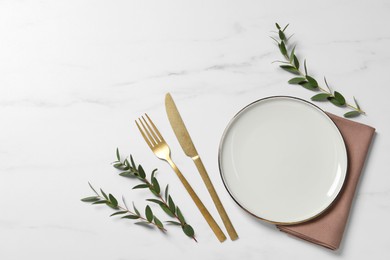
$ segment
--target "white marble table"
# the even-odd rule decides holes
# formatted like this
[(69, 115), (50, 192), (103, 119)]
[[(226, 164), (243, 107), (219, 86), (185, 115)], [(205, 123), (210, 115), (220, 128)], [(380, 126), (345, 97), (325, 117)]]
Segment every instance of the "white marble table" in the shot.
[[(390, 59), (389, 2), (384, 0), (364, 1), (132, 1), (47, 1), (2, 0), (0, 4), (0, 207), (0, 259), (83, 259), (322, 259), (389, 259), (388, 222), (390, 215), (390, 175), (388, 170), (390, 147), (390, 90), (389, 83)], [(290, 23), (289, 32), (295, 34), (298, 56), (307, 58), (309, 71), (319, 79), (326, 75), (329, 83), (351, 100), (354, 95), (369, 115), (355, 120), (378, 128), (360, 184), (341, 248), (335, 252), (289, 237), (241, 210), (228, 195), (219, 176), (217, 161), (219, 139), (227, 123), (240, 108), (257, 99), (272, 95), (290, 95), (309, 100), (312, 93), (300, 87), (287, 85), (288, 75), (271, 62), (281, 57), (269, 36), (276, 21), (282, 24)], [(116, 146), (125, 154), (131, 154), (150, 171), (157, 167), (161, 183), (170, 183), (172, 194), (197, 232), (198, 245), (174, 228), (166, 235), (107, 216), (112, 212), (104, 206), (92, 206), (80, 202), (80, 198), (91, 195), (87, 181), (119, 197), (123, 194), (130, 201), (135, 200), (140, 207), (145, 205), (145, 193), (131, 190), (134, 182), (118, 176), (110, 164), (114, 159)], [(165, 92), (172, 92), (217, 190), (240, 236), (238, 241), (219, 244), (171, 170), (154, 156), (139, 135), (133, 120), (146, 111), (153, 117), (172, 147), (174, 158), (213, 214), (217, 214), (193, 164), (182, 152), (169, 125), (163, 105)], [(324, 109), (341, 116), (345, 110), (326, 104), (319, 104)]]

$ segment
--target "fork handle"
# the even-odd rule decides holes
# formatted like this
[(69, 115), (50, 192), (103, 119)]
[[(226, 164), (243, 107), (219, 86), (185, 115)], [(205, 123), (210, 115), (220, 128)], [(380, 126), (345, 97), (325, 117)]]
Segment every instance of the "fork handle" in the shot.
[(226, 236), (216, 222), (200, 199), (195, 192), (184, 176), (173, 161), (171, 159), (167, 159), (168, 162), (175, 172), (184, 186), (194, 202), (207, 222), (210, 227), (220, 242), (222, 242), (226, 240)]
[(192, 158), (203, 180), (216, 207), (226, 229), (231, 239), (231, 240), (235, 240), (239, 237), (231, 222), (223, 206), (221, 201), (218, 196), (206, 170), (199, 156), (195, 156), (197, 157)]

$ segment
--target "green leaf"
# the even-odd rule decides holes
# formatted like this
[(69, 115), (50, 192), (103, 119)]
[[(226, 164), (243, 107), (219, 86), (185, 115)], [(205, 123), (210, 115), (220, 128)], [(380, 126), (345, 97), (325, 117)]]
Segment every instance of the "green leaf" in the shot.
[(134, 176), (133, 172), (129, 171), (125, 171), (118, 174), (121, 176), (126, 177), (134, 177)]
[(340, 107), (343, 106), (343, 105), (339, 103), (339, 101), (334, 97), (332, 96), (328, 98), (329, 101), (336, 106)]
[(195, 236), (194, 235), (194, 231), (192, 227), (190, 225), (186, 224), (182, 227), (184, 233), (188, 236), (191, 237)]
[(182, 224), (180, 222), (174, 221), (165, 221), (166, 223), (174, 225), (181, 226)]
[(340, 105), (345, 105), (346, 102), (345, 99), (342, 94), (336, 91), (334, 93), (334, 97), (338, 102)]
[(116, 156), (118, 161), (120, 162), (121, 160), (119, 150), (117, 147), (116, 152)]
[(174, 217), (174, 213), (164, 204), (161, 204), (160, 206), (165, 213), (171, 217)]
[(168, 195), (170, 195), (168, 193), (169, 189), (169, 185), (166, 185), (165, 192), (164, 193), (165, 197), (165, 201), (169, 200), (168, 199)]
[(332, 91), (328, 84), (328, 83), (326, 79), (326, 77), (324, 77), (324, 81), (330, 93), (332, 93)]
[(173, 201), (172, 197), (170, 196), (169, 195), (168, 202), (169, 208), (174, 214), (175, 212), (176, 206), (174, 202)]
[(305, 75), (307, 75), (308, 74), (307, 69), (306, 62), (306, 58), (304, 61), (304, 67)]
[(176, 207), (177, 217), (178, 215), (179, 220), (183, 223), (185, 223), (185, 219), (180, 210), (179, 207)]
[(88, 197), (81, 199), (81, 201), (86, 202), (95, 202), (100, 200), (99, 197), (95, 196), (91, 196), (93, 197)]
[(146, 188), (150, 187), (146, 184), (140, 184), (135, 186), (131, 189), (138, 189)]
[(120, 218), (127, 219), (138, 219), (141, 217), (134, 215), (127, 215)]
[(157, 204), (160, 205), (165, 204), (161, 201), (156, 199), (146, 199), (146, 200)]
[(153, 220), (156, 225), (161, 229), (163, 229), (163, 227), (164, 227), (162, 222), (161, 222), (155, 215)]
[(150, 207), (149, 206), (148, 204), (145, 209), (145, 213), (146, 219), (150, 222), (152, 222), (153, 218), (153, 213)]
[(99, 200), (101, 201), (97, 201), (91, 204), (104, 204), (108, 202), (109, 201), (103, 200)]
[(154, 169), (151, 174), (151, 179), (155, 178), (155, 174), (158, 170), (159, 169)]
[(310, 83), (311, 82), (305, 82), (298, 84), (305, 88), (309, 90), (315, 91), (317, 88), (312, 86)]
[(284, 32), (281, 30), (279, 30), (279, 37), (282, 41), (285, 40), (286, 37), (285, 36)]
[(154, 176), (152, 179), (152, 183), (154, 191), (158, 194), (160, 194), (160, 186), (156, 178)]
[(130, 155), (130, 159), (132, 167), (132, 168), (136, 169), (137, 168), (133, 159), (132, 155)]
[(311, 97), (311, 100), (316, 101), (325, 101), (332, 95), (325, 93), (322, 93), (315, 95)]
[(133, 201), (132, 205), (133, 203), (133, 207), (135, 214), (136, 212), (136, 215), (140, 216), (140, 213), (136, 207)]
[(302, 77), (296, 77), (291, 79), (287, 82), (290, 84), (299, 84), (307, 81), (306, 80), (306, 79)]
[(293, 63), (295, 55), (295, 47), (297, 46), (294, 46), (290, 54), (290, 60), (289, 58), (290, 63)]
[(281, 68), (291, 73), (298, 75), (300, 74), (298, 70), (294, 67), (290, 65), (280, 65), (280, 69)]
[(117, 207), (118, 206), (118, 202), (116, 198), (111, 194), (109, 194), (109, 199), (111, 203), (114, 207)]
[(281, 29), (281, 28), (278, 23), (275, 23), (276, 28), (279, 30)]
[(360, 107), (356, 99), (354, 98), (356, 97), (353, 97), (355, 104), (358, 109), (359, 111), (360, 109)]
[(125, 214), (128, 212), (126, 211), (118, 211), (110, 215), (110, 217), (117, 215)]
[(282, 54), (282, 55), (287, 56), (287, 50), (285, 45), (283, 41), (279, 44), (279, 48)]
[(106, 200), (109, 200), (108, 197), (105, 192), (101, 189), (100, 190), (102, 194)]
[(356, 117), (360, 115), (360, 112), (356, 111), (351, 111), (346, 113), (345, 112), (344, 117), (349, 118), (351, 118)]
[(146, 175), (144, 170), (140, 164), (138, 167), (138, 171), (139, 177), (142, 177), (140, 178), (145, 179)]
[(294, 65), (298, 70), (299, 68), (299, 62), (296, 56), (294, 55), (293, 59), (294, 63)]
[(306, 75), (306, 78), (308, 82), (309, 82), (311, 86), (315, 88), (318, 87), (318, 82), (312, 77), (308, 75)]
[(288, 23), (283, 29), (282, 31), (284, 32), (288, 27), (289, 25)]
[(88, 183), (90, 187), (97, 196), (99, 196), (99, 195), (93, 187), (89, 181)]

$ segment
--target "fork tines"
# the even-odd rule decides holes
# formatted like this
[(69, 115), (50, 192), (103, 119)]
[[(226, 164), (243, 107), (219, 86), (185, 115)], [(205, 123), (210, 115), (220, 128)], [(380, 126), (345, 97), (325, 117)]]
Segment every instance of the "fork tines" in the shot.
[(164, 142), (164, 140), (161, 134), (152, 121), (149, 116), (145, 113), (145, 117), (143, 116), (137, 120), (135, 122), (138, 128), (149, 147), (152, 148), (156, 145), (162, 142)]

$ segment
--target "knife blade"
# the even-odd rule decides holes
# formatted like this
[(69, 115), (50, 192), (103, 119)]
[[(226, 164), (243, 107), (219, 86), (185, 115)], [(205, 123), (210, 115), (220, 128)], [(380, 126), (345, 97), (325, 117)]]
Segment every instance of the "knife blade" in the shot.
[(238, 236), (223, 206), (219, 198), (211, 181), (192, 140), (186, 127), (171, 95), (167, 92), (165, 99), (165, 104), (167, 115), (172, 128), (185, 154), (193, 160), (211, 196), (214, 203), (231, 239), (232, 240), (236, 240)]

